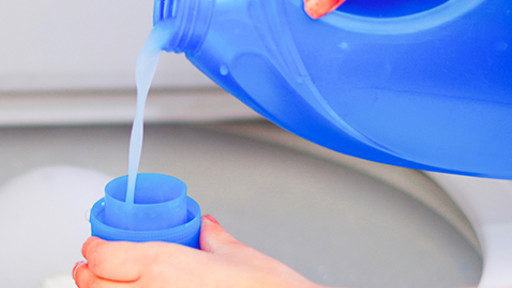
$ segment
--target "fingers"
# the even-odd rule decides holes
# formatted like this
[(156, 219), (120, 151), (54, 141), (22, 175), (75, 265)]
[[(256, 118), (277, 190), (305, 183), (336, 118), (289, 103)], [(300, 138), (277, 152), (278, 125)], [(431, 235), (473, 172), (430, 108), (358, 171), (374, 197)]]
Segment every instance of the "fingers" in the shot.
[(101, 278), (110, 280), (127, 282), (137, 280), (141, 276), (147, 257), (141, 257), (140, 243), (120, 242), (116, 242), (106, 241), (96, 237), (90, 237), (84, 244), (82, 248), (82, 254), (88, 260), (87, 270)]
[(100, 238), (96, 237), (89, 237), (86, 241), (82, 246), (82, 251), (81, 251), (83, 256), (88, 255), (89, 250), (90, 246), (98, 240), (102, 240)]
[(233, 236), (226, 232), (224, 228), (217, 222), (217, 220), (210, 215), (205, 215), (207, 216), (202, 216), (202, 224), (200, 236), (200, 246), (201, 250), (212, 253), (219, 253), (223, 251), (231, 245), (243, 245), (233, 237)]
[(144, 274), (149, 274), (158, 264), (163, 262), (167, 265), (183, 265), (187, 259), (195, 259), (201, 251), (176, 244), (160, 242), (151, 242), (141, 243), (118, 241), (106, 241), (96, 237), (90, 237), (84, 244), (82, 248), (82, 254), (88, 262), (87, 268), (93, 274), (102, 279), (106, 279), (119, 282), (131, 282), (136, 281), (141, 278)]
[(73, 277), (77, 286), (83, 288), (89, 288), (93, 287), (98, 288), (134, 288), (136, 284), (133, 282), (126, 282), (112, 281), (100, 278), (93, 274), (89, 268), (88, 264), (84, 262), (78, 262), (73, 271)]
[(342, 4), (346, 0), (304, 0), (304, 5), (306, 13), (313, 19), (317, 19), (334, 10)]

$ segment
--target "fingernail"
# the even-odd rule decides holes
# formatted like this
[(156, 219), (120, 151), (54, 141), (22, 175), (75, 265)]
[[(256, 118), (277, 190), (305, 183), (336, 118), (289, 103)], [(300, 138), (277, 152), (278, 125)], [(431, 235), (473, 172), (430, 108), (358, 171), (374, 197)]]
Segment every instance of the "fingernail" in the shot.
[(304, 2), (305, 6), (305, 10), (308, 15), (313, 19), (317, 19), (331, 12), (340, 6), (346, 0), (305, 0)]
[(78, 269), (80, 266), (85, 264), (87, 262), (83, 261), (80, 261), (76, 263), (72, 271), (73, 280), (74, 278), (75, 280), (76, 273)]
[(332, 5), (329, 11), (330, 12), (334, 11), (335, 10), (339, 7), (346, 1), (344, 0), (336, 0)]
[(216, 224), (219, 224), (219, 222), (212, 216), (208, 214), (208, 215), (203, 216), (210, 221)]

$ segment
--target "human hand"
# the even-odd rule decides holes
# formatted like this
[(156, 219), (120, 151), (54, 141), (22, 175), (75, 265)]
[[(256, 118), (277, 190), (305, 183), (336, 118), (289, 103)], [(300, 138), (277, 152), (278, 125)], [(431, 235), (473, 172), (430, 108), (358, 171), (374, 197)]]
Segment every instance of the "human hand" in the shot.
[(160, 242), (137, 243), (129, 242), (114, 242), (106, 241), (96, 237), (90, 237), (83, 245), (82, 252), (88, 263), (78, 262), (73, 271), (73, 276), (79, 288), (99, 288), (122, 287), (131, 288), (140, 287), (149, 288), (164, 287), (237, 288), (267, 288), (282, 287), (305, 288), (318, 288), (321, 287), (309, 281), (287, 266), (241, 243), (225, 231), (212, 216), (203, 216), (200, 238), (201, 251), (176, 244)]
[(331, 12), (341, 5), (346, 0), (304, 0), (304, 5), (306, 13), (312, 18), (317, 19)]

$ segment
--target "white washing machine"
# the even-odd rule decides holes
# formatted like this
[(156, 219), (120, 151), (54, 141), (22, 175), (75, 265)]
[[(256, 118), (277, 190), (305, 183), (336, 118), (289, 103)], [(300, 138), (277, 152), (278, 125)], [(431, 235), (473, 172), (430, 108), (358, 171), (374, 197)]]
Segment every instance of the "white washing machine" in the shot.
[[(508, 181), (429, 173), (378, 164), (342, 155), (317, 146), (281, 130), (264, 121), (232, 97), (221, 91), (180, 56), (167, 54), (162, 58), (146, 111), (147, 127), (140, 171), (168, 173), (184, 180), (189, 185), (189, 194), (201, 204), (203, 212), (215, 215), (228, 230), (242, 241), (284, 262), (314, 281), (325, 285), (355, 287), (512, 287), (512, 183)], [(105, 183), (112, 177), (126, 174), (129, 132), (135, 104), (134, 75), (135, 58), (151, 26), (152, 6), (142, 2), (106, 1), (73, 2), (54, 0), (29, 2), (17, 1), (0, 4), (0, 16), (5, 23), (0, 29), (5, 44), (0, 47), (0, 158), (2, 162), (0, 182), (0, 227), (3, 236), (0, 241), (0, 282), (2, 287), (73, 287), (69, 270), (80, 257), (80, 246), (89, 234), (87, 211), (102, 194)]]

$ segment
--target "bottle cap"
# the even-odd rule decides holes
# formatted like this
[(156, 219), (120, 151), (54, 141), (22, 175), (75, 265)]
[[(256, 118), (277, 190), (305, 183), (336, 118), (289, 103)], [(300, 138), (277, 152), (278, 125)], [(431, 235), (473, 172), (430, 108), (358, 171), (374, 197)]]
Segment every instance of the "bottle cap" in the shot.
[(161, 241), (177, 243), (192, 247), (199, 248), (200, 214), (200, 207), (193, 199), (187, 196), (187, 188), (184, 182), (174, 177), (162, 174), (146, 173), (137, 175), (134, 203), (125, 202), (128, 176), (117, 177), (107, 184), (105, 188), (105, 197), (96, 202), (92, 208), (90, 218), (92, 235), (108, 240), (117, 240), (138, 242), (155, 241)]

